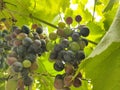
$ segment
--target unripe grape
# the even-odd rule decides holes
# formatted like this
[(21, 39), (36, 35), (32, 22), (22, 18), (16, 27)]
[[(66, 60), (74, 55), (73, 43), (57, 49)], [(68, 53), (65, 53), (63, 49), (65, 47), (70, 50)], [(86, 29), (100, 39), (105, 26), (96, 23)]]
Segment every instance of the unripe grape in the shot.
[(57, 38), (57, 34), (53, 32), (49, 33), (49, 36), (50, 40), (56, 40)]
[(46, 46), (46, 47), (48, 51), (53, 49), (54, 46), (52, 42), (50, 41), (49, 41)]
[(19, 33), (21, 34), (18, 34), (16, 38), (19, 40), (23, 40), (26, 36), (27, 38), (27, 34), (23, 33)]
[(66, 28), (65, 27), (64, 32), (66, 36), (70, 36), (73, 32), (70, 28)]
[(58, 25), (58, 27), (62, 29), (65, 28), (65, 23), (63, 22), (59, 22)]
[(27, 68), (31, 67), (31, 62), (29, 60), (25, 60), (21, 63), (23, 63), (23, 67)]
[(78, 51), (80, 48), (79, 44), (76, 42), (71, 42), (69, 46), (71, 50), (76, 51)]

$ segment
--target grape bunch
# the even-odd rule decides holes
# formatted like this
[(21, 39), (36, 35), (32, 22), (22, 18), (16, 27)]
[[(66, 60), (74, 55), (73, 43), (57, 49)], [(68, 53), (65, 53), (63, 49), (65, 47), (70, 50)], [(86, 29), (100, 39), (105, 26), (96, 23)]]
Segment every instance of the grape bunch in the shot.
[(1, 27), (0, 34), (0, 69), (3, 69), (4, 70), (7, 66), (5, 62), (5, 60), (7, 56), (6, 54), (11, 50), (11, 48), (7, 43), (4, 38), (5, 36), (9, 34), (9, 31), (5, 29), (2, 29)]
[(46, 38), (43, 34), (43, 28), (40, 26), (34, 24), (31, 29), (26, 25), (24, 25), (20, 28), (16, 26), (13, 26), (11, 30), (11, 33), (7, 35), (4, 37), (6, 42), (7, 42), (7, 46), (8, 44), (11, 48), (10, 52), (8, 53), (6, 58), (6, 62), (9, 67), (8, 71), (10, 75), (12, 75), (17, 74), (18, 76), (17, 81), (18, 79), (18, 83), (17, 90), (23, 90), (24, 86), (28, 86), (32, 85), (33, 81), (33, 76), (32, 78), (34, 71), (38, 69), (37, 57), (42, 55), (42, 53), (46, 52)]
[(47, 44), (47, 49), (51, 51), (50, 53), (49, 60), (54, 62), (53, 68), (57, 71), (59, 72), (64, 70), (64, 72), (65, 73), (56, 75), (54, 82), (54, 87), (58, 90), (70, 90), (70, 86), (79, 87), (82, 85), (82, 75), (80, 71), (77, 76), (74, 78), (73, 78), (75, 74), (78, 69), (78, 67), (81, 62), (85, 57), (84, 49), (88, 44), (88, 40), (84, 38), (87, 37), (89, 35), (90, 31), (88, 27), (84, 25), (81, 25), (80, 23), (82, 19), (83, 18), (79, 15), (78, 14), (75, 18), (75, 20), (78, 24), (77, 27), (73, 28), (71, 25), (73, 22), (73, 18), (71, 17), (67, 17), (65, 20), (65, 22), (59, 22), (58, 25), (58, 29), (55, 31), (50, 33), (49, 36), (50, 41)]

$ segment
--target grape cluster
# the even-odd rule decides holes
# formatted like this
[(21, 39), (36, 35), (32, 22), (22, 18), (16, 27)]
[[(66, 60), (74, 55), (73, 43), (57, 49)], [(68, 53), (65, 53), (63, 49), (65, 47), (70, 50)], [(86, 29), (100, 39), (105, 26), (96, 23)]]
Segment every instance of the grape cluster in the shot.
[(18, 79), (18, 89), (16, 90), (21, 90), (21, 82), (22, 84), (22, 85), (26, 86), (30, 86), (31, 85), (33, 81), (32, 74), (36, 69), (38, 69), (37, 57), (42, 55), (46, 50), (46, 37), (43, 36), (43, 28), (40, 26), (33, 27), (36, 25), (32, 25), (32, 29), (31, 31), (27, 25), (24, 25), (20, 28), (16, 26), (13, 26), (11, 30), (12, 32), (4, 37), (6, 42), (7, 42), (7, 46), (8, 44), (11, 48), (11, 50), (7, 56), (6, 61), (6, 62), (9, 67), (9, 73), (13, 73), (18, 74), (19, 78)]
[[(80, 87), (82, 83), (81, 81), (82, 75), (80, 72), (73, 80), (73, 77), (75, 74), (81, 61), (85, 58), (84, 48), (88, 45), (88, 43), (87, 39), (85, 39), (89, 34), (90, 32), (88, 27), (84, 25), (81, 25), (80, 23), (82, 19), (83, 18), (79, 15), (78, 14), (75, 18), (75, 21), (78, 22), (78, 26), (74, 28), (70, 26), (73, 22), (73, 18), (71, 17), (67, 17), (65, 21), (67, 23), (61, 22), (59, 22), (58, 25), (58, 29), (56, 31), (52, 32), (49, 34), (50, 42), (47, 43), (47, 49), (51, 50), (50, 54), (49, 59), (54, 62), (54, 64), (53, 66), (55, 70), (59, 72), (64, 70), (65, 72), (66, 73), (56, 75), (54, 82), (54, 87), (58, 90), (70, 90), (70, 86), (73, 85), (75, 87)], [(55, 45), (52, 45), (51, 41), (52, 43), (53, 41)], [(53, 49), (51, 46), (54, 46)]]
[(11, 48), (7, 43), (4, 38), (8, 33), (9, 35), (9, 31), (5, 29), (2, 29), (1, 27), (0, 34), (0, 67), (1, 69), (5, 69), (6, 67), (6, 63), (4, 62), (7, 56), (6, 54), (8, 53)]

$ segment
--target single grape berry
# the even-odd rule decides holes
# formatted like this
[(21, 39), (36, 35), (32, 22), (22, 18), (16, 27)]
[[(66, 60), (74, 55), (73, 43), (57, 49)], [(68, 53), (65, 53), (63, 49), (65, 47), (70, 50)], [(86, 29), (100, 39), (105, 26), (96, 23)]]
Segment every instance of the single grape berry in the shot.
[(53, 32), (49, 33), (49, 36), (50, 40), (56, 40), (57, 38), (57, 34)]
[(76, 57), (78, 60), (81, 60), (85, 58), (85, 55), (83, 51), (81, 50), (79, 50), (78, 52), (77, 50)]
[(57, 29), (57, 35), (63, 37), (65, 37), (65, 33), (64, 30), (60, 29)]
[(31, 28), (34, 29), (35, 29), (39, 26), (36, 24), (32, 24)]
[(82, 84), (81, 80), (79, 78), (75, 78), (73, 81), (73, 86), (77, 88), (81, 86)]
[(70, 61), (74, 60), (74, 52), (70, 50), (69, 50), (67, 51), (66, 51), (64, 55), (63, 55), (65, 63), (66, 62), (72, 62)]
[(27, 34), (23, 33), (19, 33), (16, 38), (19, 40), (23, 40), (26, 36), (27, 38)]
[(64, 78), (64, 86), (66, 87), (70, 87), (72, 84), (73, 83), (72, 78), (74, 76), (70, 75), (66, 75)]
[(59, 60), (63, 60), (64, 58), (64, 54), (67, 52), (64, 50), (62, 50), (59, 52), (58, 53), (57, 59)]
[(53, 51), (50, 53), (49, 59), (50, 57), (50, 60), (54, 60), (57, 59), (58, 55), (59, 54)]
[(32, 43), (33, 42), (31, 38), (27, 37), (22, 40), (22, 44), (27, 47), (29, 47)]
[(43, 32), (43, 28), (41, 27), (37, 27), (36, 30), (37, 33), (40, 34)]
[(50, 41), (48, 43), (47, 41), (46, 48), (48, 51), (53, 49), (54, 48), (54, 44)]
[(69, 28), (66, 28), (65, 27), (64, 32), (66, 36), (66, 37), (72, 35), (73, 32), (74, 31)]
[(65, 73), (69, 75), (73, 73), (74, 72), (74, 68), (73, 65), (69, 64), (66, 64), (65, 67)]
[(57, 71), (62, 71), (64, 68), (64, 64), (60, 61), (56, 61), (54, 64), (54, 69)]
[(85, 37), (87, 37), (89, 35), (90, 31), (88, 27), (83, 26), (80, 30), (80, 34)]
[(79, 15), (78, 14), (75, 18), (75, 20), (79, 23), (82, 19), (83, 18)]
[(72, 17), (67, 17), (66, 20), (65, 20), (68, 25), (72, 24), (73, 20)]
[(63, 51), (63, 47), (62, 44), (56, 44), (54, 47), (54, 51), (57, 52), (61, 51), (62, 49)]
[(64, 83), (63, 80), (62, 75), (57, 75), (55, 78), (54, 83), (54, 87), (57, 89), (62, 89), (64, 87)]
[(67, 39), (62, 39), (61, 41), (61, 45), (65, 48), (67, 48), (69, 45), (69, 40)]
[(25, 60), (21, 63), (23, 63), (23, 67), (28, 68), (32, 65), (31, 64), (30, 60)]
[(76, 51), (78, 51), (80, 48), (79, 44), (77, 42), (73, 41), (74, 42), (71, 42), (69, 46), (71, 50)]
[(29, 76), (25, 76), (27, 77), (24, 77), (24, 85), (26, 86), (30, 86), (32, 84), (33, 80), (33, 78)]
[(21, 31), (24, 33), (29, 34), (30, 32), (30, 30), (27, 25), (23, 25)]
[(7, 57), (6, 62), (8, 65), (12, 65), (13, 63), (17, 61), (17, 58), (13, 57)]
[(80, 36), (78, 32), (73, 32), (72, 35), (72, 40), (74, 41), (78, 41)]
[(58, 27), (62, 29), (65, 28), (65, 23), (63, 22), (59, 22), (58, 25)]
[(15, 61), (12, 65), (13, 70), (16, 72), (20, 72), (22, 70), (23, 66), (21, 62), (16, 61), (16, 63)]

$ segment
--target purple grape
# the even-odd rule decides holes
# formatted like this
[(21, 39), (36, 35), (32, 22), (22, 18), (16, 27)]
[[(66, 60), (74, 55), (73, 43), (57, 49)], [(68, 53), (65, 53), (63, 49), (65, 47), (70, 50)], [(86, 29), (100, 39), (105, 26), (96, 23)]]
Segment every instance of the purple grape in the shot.
[(21, 71), (23, 67), (22, 63), (16, 61), (16, 63), (15, 61), (12, 65), (13, 70), (16, 72), (20, 72)]
[(84, 26), (80, 29), (80, 34), (85, 37), (87, 37), (88, 36), (90, 32), (89, 28), (88, 28)]
[(67, 62), (72, 62), (70, 61), (74, 60), (74, 52), (70, 50), (66, 51), (66, 52), (63, 57), (64, 57), (64, 61)]
[(44, 31), (43, 30), (42, 27), (37, 27), (36, 30), (37, 33), (40, 34)]
[(30, 30), (27, 25), (23, 25), (21, 29), (22, 32), (28, 34), (30, 33)]
[(31, 38), (27, 37), (22, 40), (22, 44), (27, 47), (29, 47), (33, 42)]
[(78, 32), (73, 32), (72, 37), (73, 42), (74, 41), (78, 41), (80, 36)]
[(60, 61), (56, 61), (54, 64), (54, 69), (57, 71), (62, 71), (64, 68), (64, 64)]
[(82, 19), (83, 18), (79, 15), (78, 14), (75, 18), (75, 20), (79, 23)]

